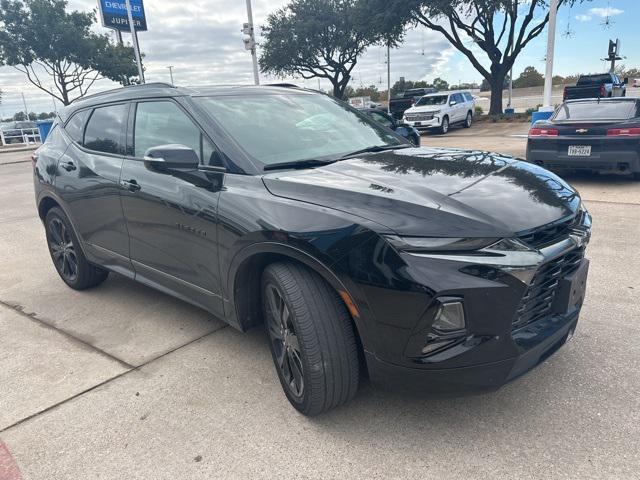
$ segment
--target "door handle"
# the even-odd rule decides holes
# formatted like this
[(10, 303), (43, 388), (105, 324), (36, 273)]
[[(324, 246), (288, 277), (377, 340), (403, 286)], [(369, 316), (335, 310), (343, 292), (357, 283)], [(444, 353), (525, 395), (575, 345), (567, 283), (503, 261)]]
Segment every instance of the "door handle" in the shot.
[(129, 180), (122, 180), (121, 183), (122, 188), (123, 188), (132, 192), (135, 192), (141, 190), (141, 187), (134, 178)]
[(62, 168), (69, 172), (70, 171), (76, 170), (76, 168), (77, 168), (73, 162), (70, 161), (66, 163), (61, 165)]

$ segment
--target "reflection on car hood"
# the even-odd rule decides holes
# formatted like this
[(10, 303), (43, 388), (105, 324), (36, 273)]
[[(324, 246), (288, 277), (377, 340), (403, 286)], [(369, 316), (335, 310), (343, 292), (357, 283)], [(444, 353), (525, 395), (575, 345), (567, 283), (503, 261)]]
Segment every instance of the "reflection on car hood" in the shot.
[(493, 153), (449, 149), (409, 148), (365, 155), (313, 169), (275, 172), (264, 176), (263, 181), (272, 194), (291, 199), (312, 203), (363, 217), (375, 222), (400, 235), (419, 236), (508, 236), (547, 224), (576, 212), (580, 202), (577, 192), (556, 175), (540, 167)]

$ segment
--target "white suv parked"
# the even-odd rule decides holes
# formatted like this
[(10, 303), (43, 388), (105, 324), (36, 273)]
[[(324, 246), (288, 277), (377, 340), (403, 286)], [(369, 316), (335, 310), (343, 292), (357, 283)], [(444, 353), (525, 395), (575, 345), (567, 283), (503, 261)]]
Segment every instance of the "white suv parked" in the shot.
[(403, 121), (408, 124), (419, 130), (438, 128), (441, 133), (447, 133), (451, 124), (461, 124), (468, 129), (471, 126), (475, 107), (475, 102), (470, 92), (466, 91), (459, 92), (440, 92), (427, 95), (420, 98), (414, 106), (405, 111)]

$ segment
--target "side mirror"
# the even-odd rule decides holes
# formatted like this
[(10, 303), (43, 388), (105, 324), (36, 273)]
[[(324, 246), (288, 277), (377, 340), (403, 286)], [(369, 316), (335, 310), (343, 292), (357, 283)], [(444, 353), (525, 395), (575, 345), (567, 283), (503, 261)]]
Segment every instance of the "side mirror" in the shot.
[(623, 82), (623, 84), (627, 85), (629, 83), (629, 79), (628, 77), (624, 77)]
[(457, 102), (455, 100), (451, 100), (449, 104), (451, 106), (453, 106), (457, 104)]
[(192, 149), (186, 146), (178, 144), (167, 144), (149, 148), (145, 153), (144, 160), (159, 169), (197, 169), (199, 164), (199, 159), (197, 153)]

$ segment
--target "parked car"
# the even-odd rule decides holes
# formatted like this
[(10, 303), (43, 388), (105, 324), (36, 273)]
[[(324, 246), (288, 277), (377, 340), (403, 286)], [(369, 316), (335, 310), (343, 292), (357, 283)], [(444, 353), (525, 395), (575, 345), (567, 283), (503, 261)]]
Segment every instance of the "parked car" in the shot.
[(385, 111), (375, 108), (370, 108), (368, 109), (362, 109), (363, 112), (377, 122), (389, 128), (408, 140), (415, 146), (420, 146), (420, 133), (414, 128), (395, 119)]
[(622, 97), (626, 96), (626, 86), (628, 79), (621, 79), (616, 75), (609, 72), (604, 74), (599, 74), (583, 75), (579, 77), (576, 86), (568, 86), (564, 87), (563, 96), (563, 101), (574, 99), (593, 98), (601, 98)]
[(34, 165), (35, 198), (52, 261), (62, 281), (77, 291), (96, 286), (112, 271), (204, 308), (240, 331), (264, 325), (277, 374), (287, 398), (302, 414), (313, 415), (345, 403), (355, 395), (362, 373), (366, 372), (373, 383), (439, 391), (496, 389), (547, 359), (574, 334), (584, 295), (589, 262), (584, 258), (591, 220), (576, 191), (556, 175), (529, 163), (478, 151), (415, 148), (403, 138), (340, 101), (311, 90), (269, 86), (225, 86), (191, 89), (148, 83), (85, 97), (62, 110), (44, 145), (37, 150)]
[(381, 106), (381, 104), (372, 101), (370, 97), (353, 97), (348, 100), (349, 105), (355, 108), (360, 109), (379, 109)]
[(569, 100), (563, 103), (549, 120), (536, 122), (529, 131), (526, 157), (528, 161), (552, 169), (569, 169), (628, 174), (640, 180), (640, 100), (631, 98)]
[(419, 130), (437, 129), (444, 134), (448, 132), (451, 125), (460, 124), (468, 129), (472, 124), (475, 107), (475, 102), (472, 95), (466, 91), (460, 92), (447, 92), (435, 93), (424, 96), (412, 107), (405, 112), (403, 120), (406, 124), (414, 127)]
[(399, 97), (391, 99), (389, 103), (389, 110), (392, 116), (397, 119), (402, 119), (404, 112), (415, 104), (423, 96), (438, 91), (434, 88), (416, 88), (407, 90)]

